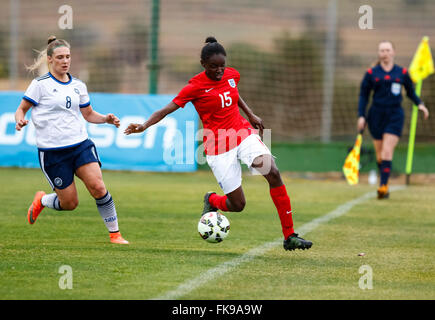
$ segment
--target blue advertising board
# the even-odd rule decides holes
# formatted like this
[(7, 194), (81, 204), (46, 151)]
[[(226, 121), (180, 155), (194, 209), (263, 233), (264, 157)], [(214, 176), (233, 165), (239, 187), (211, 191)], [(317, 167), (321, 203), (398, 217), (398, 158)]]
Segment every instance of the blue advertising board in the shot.
[[(124, 130), (129, 123), (143, 123), (155, 111), (163, 107), (174, 98), (170, 95), (150, 95), (128, 94), (94, 93), (89, 96), (93, 109), (102, 114), (113, 113), (121, 120), (120, 128), (107, 124), (93, 124), (86, 122), (89, 137), (96, 145), (104, 169), (119, 170), (148, 171), (172, 171), (176, 172), (195, 171), (197, 167), (195, 157), (198, 141), (196, 134), (198, 127), (198, 116), (193, 106), (189, 104), (167, 116), (163, 120), (139, 134), (125, 135)], [(13, 166), (35, 168), (39, 167), (35, 137), (35, 128), (31, 122), (20, 131), (15, 131), (15, 122), (14, 115), (24, 93), (18, 92), (0, 92), (0, 166), (5, 167)], [(30, 119), (30, 110), (25, 119)]]

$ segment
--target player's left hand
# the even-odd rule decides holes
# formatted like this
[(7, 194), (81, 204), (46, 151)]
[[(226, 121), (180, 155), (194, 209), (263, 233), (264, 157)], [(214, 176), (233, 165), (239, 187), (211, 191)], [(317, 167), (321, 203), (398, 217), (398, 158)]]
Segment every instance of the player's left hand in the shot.
[(261, 137), (262, 137), (264, 128), (263, 121), (261, 118), (255, 115), (251, 115), (249, 118), (249, 121), (255, 129), (258, 129)]
[(118, 129), (120, 125), (120, 120), (113, 114), (107, 114), (106, 117), (106, 123), (115, 125)]
[(425, 120), (428, 119), (429, 115), (429, 111), (428, 110), (425, 106), (425, 105), (421, 103), (422, 104), (418, 105), (418, 109), (424, 113), (424, 118)]

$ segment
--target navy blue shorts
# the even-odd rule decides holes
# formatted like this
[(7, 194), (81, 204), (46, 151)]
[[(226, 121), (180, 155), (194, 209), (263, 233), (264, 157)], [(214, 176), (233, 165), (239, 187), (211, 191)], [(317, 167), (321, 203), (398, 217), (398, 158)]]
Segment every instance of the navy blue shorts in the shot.
[(369, 130), (372, 136), (376, 140), (382, 140), (383, 134), (388, 133), (396, 135), (400, 138), (404, 124), (404, 112), (402, 107), (381, 108), (373, 106), (369, 109), (367, 120)]
[(77, 168), (88, 163), (94, 162), (98, 162), (101, 168), (101, 163), (94, 144), (89, 138), (76, 146), (68, 148), (56, 150), (38, 150), (40, 166), (53, 190), (56, 188), (59, 189), (64, 189), (71, 185), (74, 180), (74, 175)]

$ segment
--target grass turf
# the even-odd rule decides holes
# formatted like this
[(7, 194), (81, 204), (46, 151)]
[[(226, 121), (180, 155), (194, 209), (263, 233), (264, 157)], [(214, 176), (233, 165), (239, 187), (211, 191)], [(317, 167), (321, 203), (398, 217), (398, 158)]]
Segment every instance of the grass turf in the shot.
[[(200, 239), (196, 229), (202, 207), (202, 197), (206, 191), (217, 190), (217, 184), (211, 172), (199, 172), (191, 174), (171, 173), (103, 172), (104, 180), (116, 203), (121, 233), (131, 244), (127, 246), (110, 244), (106, 230), (92, 199), (81, 182), (77, 182), (80, 200), (79, 208), (72, 212), (56, 212), (46, 208), (33, 226), (26, 222), (26, 212), (36, 190), (49, 191), (48, 184), (39, 169), (3, 169), (0, 173), (4, 188), (1, 194), (0, 225), (2, 237), (0, 244), (0, 299), (148, 299), (160, 296), (188, 280), (193, 279), (207, 270), (239, 256), (251, 249), (281, 236), (280, 223), (263, 178), (245, 175), (243, 182), (247, 203), (244, 213), (227, 213), (231, 226), (230, 236), (221, 244), (210, 244)], [(286, 252), (279, 246), (209, 283), (186, 294), (182, 299), (435, 299), (435, 241), (434, 226), (435, 186), (419, 185), (391, 193), (391, 199), (380, 201), (373, 199), (352, 208), (346, 215), (321, 226), (304, 237), (314, 242), (312, 249), (306, 251)], [(375, 189), (369, 185), (348, 186), (342, 181), (308, 181), (284, 177), (292, 202), (296, 229), (303, 224), (327, 213), (346, 202)], [(361, 276), (358, 271), (362, 265), (370, 265), (373, 270), (373, 290), (361, 290), (357, 284)], [(59, 268), (63, 265), (71, 266), (73, 273), (73, 290), (59, 289)], [(367, 253), (362, 258), (357, 254), (361, 252)]]

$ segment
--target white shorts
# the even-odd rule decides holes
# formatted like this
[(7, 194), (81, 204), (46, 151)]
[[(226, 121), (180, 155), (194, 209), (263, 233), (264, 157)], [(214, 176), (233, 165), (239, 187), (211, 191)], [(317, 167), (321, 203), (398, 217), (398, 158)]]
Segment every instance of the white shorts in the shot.
[(251, 167), (254, 160), (258, 156), (266, 154), (271, 155), (269, 148), (262, 142), (260, 136), (256, 134), (252, 134), (243, 140), (240, 145), (223, 154), (215, 155), (207, 155), (206, 160), (224, 193), (227, 194), (235, 190), (241, 186), (242, 178), (242, 170), (240, 161), (247, 165), (251, 171), (256, 170)]

